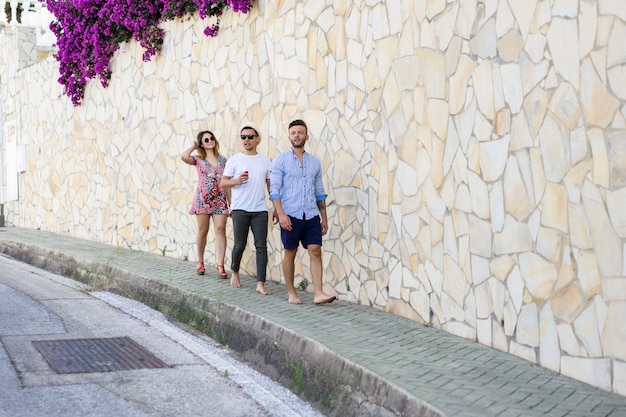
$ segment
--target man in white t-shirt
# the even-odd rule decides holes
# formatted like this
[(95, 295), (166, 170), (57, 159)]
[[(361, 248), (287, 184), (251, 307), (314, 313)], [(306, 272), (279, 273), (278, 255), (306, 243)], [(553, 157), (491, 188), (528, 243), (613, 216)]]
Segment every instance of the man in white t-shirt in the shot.
[(231, 209), (233, 225), (234, 243), (232, 252), (231, 277), (231, 287), (240, 288), (241, 284), (239, 272), (242, 256), (247, 243), (248, 232), (252, 231), (256, 250), (257, 284), (256, 291), (265, 296), (272, 293), (265, 288), (266, 272), (268, 261), (267, 243), (268, 225), (268, 212), (265, 189), (269, 190), (269, 174), (270, 160), (257, 152), (257, 147), (261, 140), (257, 130), (251, 126), (246, 126), (241, 129), (240, 136), (243, 147), (242, 152), (228, 158), (220, 184), (223, 189), (231, 189)]

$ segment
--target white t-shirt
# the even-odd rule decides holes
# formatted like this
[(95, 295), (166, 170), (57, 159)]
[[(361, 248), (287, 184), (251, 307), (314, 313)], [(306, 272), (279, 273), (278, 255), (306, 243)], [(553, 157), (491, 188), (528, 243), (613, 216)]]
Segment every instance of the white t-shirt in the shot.
[(249, 177), (247, 183), (236, 185), (231, 188), (231, 210), (243, 210), (251, 212), (268, 211), (266, 199), (266, 182), (269, 178), (269, 174), (270, 160), (265, 156), (260, 154), (252, 155), (247, 155), (239, 153), (227, 159), (223, 175), (229, 177), (236, 178), (240, 176), (244, 170), (248, 171)]

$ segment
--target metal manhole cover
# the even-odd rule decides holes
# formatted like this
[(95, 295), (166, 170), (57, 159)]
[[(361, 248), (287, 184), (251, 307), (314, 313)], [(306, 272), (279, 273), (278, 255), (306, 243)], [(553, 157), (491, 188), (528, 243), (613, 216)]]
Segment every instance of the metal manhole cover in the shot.
[(128, 337), (119, 337), (117, 338), (77, 339), (33, 341), (34, 345), (49, 363), (56, 373), (62, 374), (75, 373), (108, 372), (112, 371), (168, 367), (165, 363)]

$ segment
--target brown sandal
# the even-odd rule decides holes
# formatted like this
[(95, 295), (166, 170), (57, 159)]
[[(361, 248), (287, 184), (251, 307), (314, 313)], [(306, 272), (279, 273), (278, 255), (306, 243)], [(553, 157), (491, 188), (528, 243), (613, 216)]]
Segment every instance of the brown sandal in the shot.
[(225, 270), (224, 265), (216, 265), (216, 267), (217, 273), (219, 277), (224, 279), (228, 277), (228, 275)]
[(196, 271), (198, 275), (204, 275), (205, 273), (205, 268), (204, 263), (203, 261), (199, 261), (198, 264)]

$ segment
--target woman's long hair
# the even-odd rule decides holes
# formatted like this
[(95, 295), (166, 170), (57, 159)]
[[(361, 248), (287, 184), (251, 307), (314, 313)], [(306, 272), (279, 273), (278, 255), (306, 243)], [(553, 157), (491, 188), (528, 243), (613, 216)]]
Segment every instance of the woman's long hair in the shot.
[(215, 143), (215, 147), (213, 148), (213, 152), (216, 157), (220, 156), (219, 147), (219, 143), (216, 137), (211, 131), (207, 130), (203, 131), (202, 131), (197, 134), (197, 140), (198, 148), (197, 150), (199, 154), (202, 159), (205, 159), (207, 155), (206, 151), (202, 146), (202, 137), (206, 134), (208, 134), (213, 138)]

